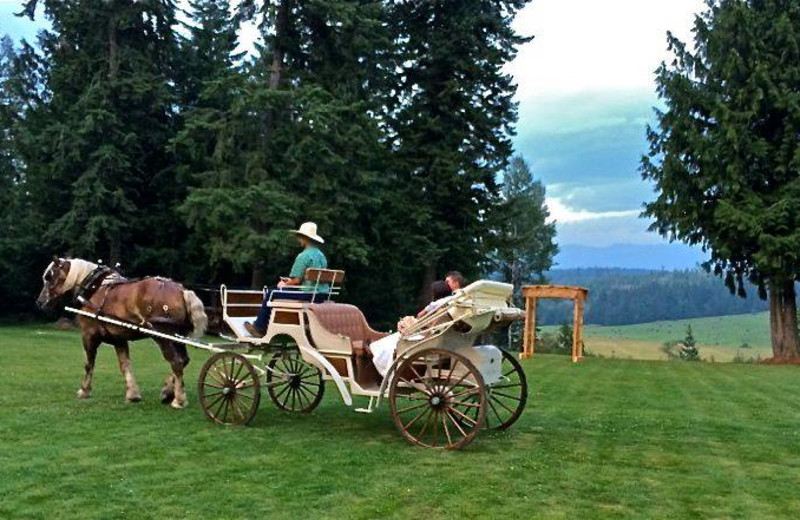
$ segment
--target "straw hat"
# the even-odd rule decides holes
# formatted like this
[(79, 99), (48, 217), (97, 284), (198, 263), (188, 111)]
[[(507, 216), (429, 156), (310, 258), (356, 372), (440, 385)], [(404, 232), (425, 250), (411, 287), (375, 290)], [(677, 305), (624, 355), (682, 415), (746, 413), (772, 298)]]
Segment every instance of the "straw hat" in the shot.
[(304, 236), (319, 243), (324, 244), (324, 240), (317, 234), (317, 224), (313, 222), (304, 222), (298, 230), (291, 231), (296, 234)]

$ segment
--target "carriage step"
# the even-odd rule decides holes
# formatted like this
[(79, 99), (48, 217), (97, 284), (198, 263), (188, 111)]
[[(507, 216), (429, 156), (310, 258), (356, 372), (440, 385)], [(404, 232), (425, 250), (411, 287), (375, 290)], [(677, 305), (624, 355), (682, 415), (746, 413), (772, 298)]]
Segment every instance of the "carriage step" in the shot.
[(359, 413), (363, 413), (368, 414), (373, 412), (374, 410), (374, 404), (375, 398), (372, 396), (370, 396), (369, 401), (368, 407), (366, 408), (356, 408), (355, 411)]

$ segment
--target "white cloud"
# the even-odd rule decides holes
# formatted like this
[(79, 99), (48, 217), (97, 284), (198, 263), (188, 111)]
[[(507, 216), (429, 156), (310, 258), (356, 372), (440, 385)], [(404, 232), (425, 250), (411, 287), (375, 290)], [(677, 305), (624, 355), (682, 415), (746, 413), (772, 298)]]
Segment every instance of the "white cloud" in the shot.
[(574, 208), (564, 203), (561, 199), (553, 197), (547, 197), (546, 201), (550, 214), (550, 221), (555, 221), (558, 223), (570, 223), (601, 219), (618, 218), (624, 217), (626, 218), (639, 216), (640, 210), (606, 211), (600, 212)]
[(535, 0), (518, 14), (513, 27), (521, 34), (535, 36), (534, 40), (520, 48), (517, 59), (508, 67), (519, 85), (518, 96), (521, 100), (534, 96), (549, 95), (561, 96), (571, 93), (602, 90), (641, 89), (653, 90), (653, 72), (666, 56), (666, 33), (669, 29), (685, 40), (690, 39), (693, 14), (704, 10), (704, 0)]

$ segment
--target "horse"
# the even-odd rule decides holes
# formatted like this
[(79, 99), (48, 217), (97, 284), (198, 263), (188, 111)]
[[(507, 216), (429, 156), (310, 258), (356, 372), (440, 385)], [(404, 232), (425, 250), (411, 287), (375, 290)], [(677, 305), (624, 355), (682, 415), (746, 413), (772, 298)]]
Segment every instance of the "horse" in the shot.
[[(43, 273), (43, 287), (37, 301), (38, 307), (44, 310), (52, 309), (69, 297), (84, 310), (172, 334), (188, 335), (195, 338), (202, 336), (207, 325), (207, 319), (202, 302), (193, 291), (187, 290), (180, 284), (169, 279), (160, 277), (148, 277), (136, 280), (128, 280), (110, 268), (80, 259), (55, 257)], [(141, 401), (141, 394), (133, 374), (129, 351), (129, 342), (149, 337), (141, 332), (78, 315), (85, 355), (85, 372), (77, 397), (84, 400), (91, 396), (93, 371), (98, 348), (103, 342), (115, 348), (126, 389), (125, 397), (128, 402)], [(161, 338), (153, 338), (160, 348), (164, 359), (171, 365), (171, 373), (167, 376), (161, 394), (161, 401), (179, 409), (188, 405), (182, 376), (190, 360), (184, 344)]]

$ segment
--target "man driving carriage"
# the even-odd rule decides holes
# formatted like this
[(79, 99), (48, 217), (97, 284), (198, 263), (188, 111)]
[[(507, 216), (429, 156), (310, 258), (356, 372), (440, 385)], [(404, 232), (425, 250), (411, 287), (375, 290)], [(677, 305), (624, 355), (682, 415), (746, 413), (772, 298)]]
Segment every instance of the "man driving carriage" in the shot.
[(267, 293), (254, 323), (245, 322), (244, 326), (248, 333), (255, 337), (263, 337), (266, 333), (269, 322), (270, 314), (268, 303), (271, 299), (277, 297), (284, 300), (305, 301), (325, 301), (330, 286), (326, 283), (317, 284), (313, 281), (305, 279), (306, 269), (327, 269), (327, 260), (323, 252), (319, 249), (318, 245), (324, 244), (324, 240), (318, 234), (316, 222), (305, 222), (298, 229), (291, 232), (296, 235), (303, 250), (296, 257), (288, 277), (281, 277), (276, 289), (270, 289)]

